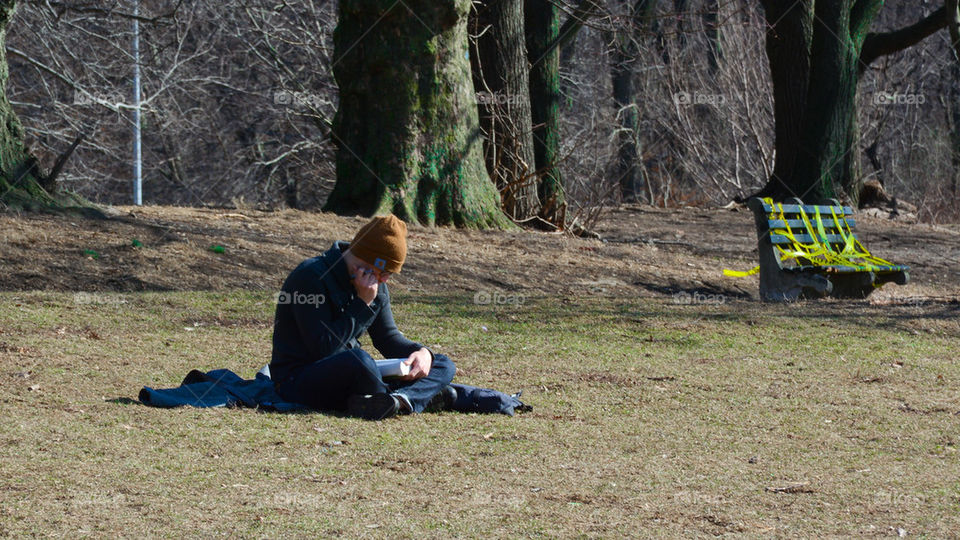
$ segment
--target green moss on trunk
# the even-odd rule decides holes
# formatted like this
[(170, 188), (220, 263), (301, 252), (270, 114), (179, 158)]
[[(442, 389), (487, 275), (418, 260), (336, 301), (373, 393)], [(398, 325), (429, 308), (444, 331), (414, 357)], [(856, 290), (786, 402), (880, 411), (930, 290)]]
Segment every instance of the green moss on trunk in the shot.
[(804, 200), (817, 201), (835, 197), (842, 192), (842, 187), (857, 170), (853, 149), (856, 120), (857, 61), (860, 54), (849, 34), (850, 12), (846, 2), (818, 1), (816, 5), (811, 53), (810, 74), (805, 114), (805, 124), (802, 136), (796, 176), (801, 182), (793, 188), (794, 195)]
[(339, 20), (334, 36), (334, 74), (340, 89), (340, 101), (331, 136), (337, 146), (337, 181), (324, 209), (340, 213), (368, 215), (391, 211), (406, 221), (477, 228), (512, 226), (500, 209), (499, 195), (487, 174), (483, 161), (482, 144), (468, 56), (466, 26), (470, 0), (421, 1), (398, 3), (386, 0), (341, 1)]
[(796, 197), (813, 202), (831, 198), (845, 198), (855, 203), (862, 187), (857, 116), (858, 63), (867, 32), (883, 3), (879, 0), (802, 0), (794, 5), (765, 0), (764, 5), (767, 19), (772, 25), (767, 37), (767, 51), (773, 79), (775, 102), (777, 162), (772, 176), (760, 195), (769, 195), (777, 199)]
[(8, 208), (20, 210), (64, 210), (75, 209), (85, 212), (100, 213), (93, 205), (77, 196), (69, 193), (48, 193), (38, 181), (36, 163), (24, 145), (24, 132), (21, 124), (6, 95), (6, 88), (9, 76), (5, 44), (7, 27), (13, 16), (16, 6), (16, 0), (0, 0), (0, 208)]
[(471, 61), (474, 84), (479, 93), (477, 99), (481, 125), (487, 137), (484, 145), (487, 170), (501, 194), (503, 210), (515, 220), (522, 220), (536, 216), (540, 209), (535, 171), (534, 142), (529, 91), (529, 69), (525, 38), (523, 0), (485, 0), (476, 4), (476, 11), (470, 16), (471, 34), (476, 35)]
[(5, 42), (7, 26), (14, 13), (16, 3), (11, 0), (0, 0), (0, 202), (29, 195), (11, 183), (16, 178), (10, 178), (23, 163), (27, 157), (23, 145), (23, 133), (21, 125), (7, 98), (5, 90), (9, 76), (6, 54)]

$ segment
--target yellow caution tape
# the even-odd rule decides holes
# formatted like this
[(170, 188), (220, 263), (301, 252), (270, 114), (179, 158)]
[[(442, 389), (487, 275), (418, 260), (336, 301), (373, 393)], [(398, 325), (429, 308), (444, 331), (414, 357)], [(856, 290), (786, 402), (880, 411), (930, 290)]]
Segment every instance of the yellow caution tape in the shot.
[(746, 277), (758, 273), (760, 269), (759, 265), (747, 271), (740, 271), (727, 269), (723, 269), (723, 274), (727, 276), (734, 277)]

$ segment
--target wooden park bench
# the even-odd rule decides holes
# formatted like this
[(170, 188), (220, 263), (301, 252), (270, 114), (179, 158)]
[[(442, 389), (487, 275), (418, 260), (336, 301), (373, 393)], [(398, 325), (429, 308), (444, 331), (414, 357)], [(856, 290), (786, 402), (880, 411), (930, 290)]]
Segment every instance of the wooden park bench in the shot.
[(789, 200), (784, 203), (774, 203), (769, 199), (752, 198), (747, 202), (754, 214), (757, 229), (759, 258), (760, 296), (764, 301), (782, 301), (829, 296), (844, 298), (864, 298), (885, 283), (892, 282), (903, 285), (909, 281), (909, 267), (900, 265), (895, 265), (871, 255), (857, 238), (853, 231), (856, 225), (851, 208), (831, 199), (829, 205), (805, 205), (798, 199)]

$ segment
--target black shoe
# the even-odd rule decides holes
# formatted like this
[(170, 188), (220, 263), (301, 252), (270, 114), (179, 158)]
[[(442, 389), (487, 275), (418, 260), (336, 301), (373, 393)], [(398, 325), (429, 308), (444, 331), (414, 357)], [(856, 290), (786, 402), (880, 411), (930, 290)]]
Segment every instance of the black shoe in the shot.
[(440, 392), (431, 399), (425, 410), (427, 411), (434, 412), (446, 410), (451, 410), (457, 398), (457, 391), (451, 386), (445, 386)]
[(399, 409), (399, 403), (397, 399), (391, 395), (386, 393), (375, 393), (377, 394), (359, 395), (352, 395), (348, 400), (348, 412), (350, 416), (359, 417), (368, 420), (382, 420), (393, 416), (397, 414)]

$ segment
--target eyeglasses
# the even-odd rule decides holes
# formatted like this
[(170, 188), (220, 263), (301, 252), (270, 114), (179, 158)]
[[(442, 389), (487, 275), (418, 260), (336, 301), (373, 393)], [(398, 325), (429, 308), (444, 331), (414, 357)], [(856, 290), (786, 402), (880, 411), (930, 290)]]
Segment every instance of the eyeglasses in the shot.
[(364, 265), (360, 265), (357, 269), (365, 273), (374, 273), (376, 276), (379, 283), (384, 283), (392, 276), (392, 272), (382, 271), (374, 267)]

